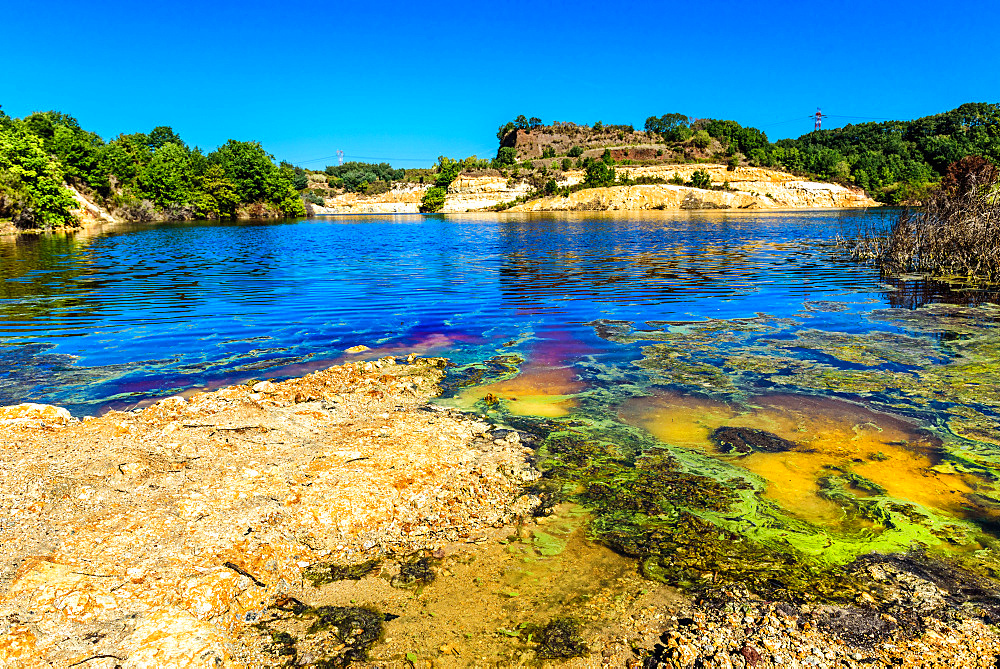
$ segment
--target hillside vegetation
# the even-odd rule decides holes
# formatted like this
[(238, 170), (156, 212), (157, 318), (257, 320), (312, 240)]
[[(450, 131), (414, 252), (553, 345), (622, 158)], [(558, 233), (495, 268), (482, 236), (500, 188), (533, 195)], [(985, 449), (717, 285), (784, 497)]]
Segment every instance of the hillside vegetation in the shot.
[(207, 154), (184, 143), (170, 127), (160, 126), (147, 133), (121, 134), (109, 142), (82, 128), (74, 117), (58, 112), (36, 112), (20, 120), (0, 113), (0, 219), (8, 219), (21, 228), (45, 228), (76, 223), (74, 209), (79, 206), (67, 184), (124, 220), (286, 216), (305, 214), (298, 190), (305, 187), (305, 172), (286, 163), (277, 166), (259, 143), (231, 140)]
[(554, 159), (551, 166), (585, 168), (605, 150), (604, 162), (647, 163), (723, 162), (734, 168), (743, 165), (779, 168), (817, 180), (835, 181), (864, 189), (881, 202), (893, 204), (926, 199), (952, 163), (964, 157), (977, 155), (1000, 164), (1000, 104), (968, 103), (950, 111), (910, 121), (893, 121), (850, 125), (836, 129), (811, 132), (796, 139), (787, 139), (771, 142), (763, 131), (725, 119), (692, 119), (676, 112), (647, 118), (643, 131), (627, 125), (556, 123), (546, 126), (537, 118), (527, 119), (522, 116), (500, 127), (497, 134), (500, 144), (494, 166), (511, 168), (539, 158)]

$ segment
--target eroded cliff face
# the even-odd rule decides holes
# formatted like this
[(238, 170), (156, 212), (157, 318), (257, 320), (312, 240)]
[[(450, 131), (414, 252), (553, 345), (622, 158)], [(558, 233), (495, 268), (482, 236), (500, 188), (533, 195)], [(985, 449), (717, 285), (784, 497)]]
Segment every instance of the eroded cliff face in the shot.
[[(667, 184), (636, 185), (586, 189), (563, 196), (546, 197), (515, 206), (510, 211), (614, 210), (750, 209), (825, 208), (847, 208), (880, 206), (860, 190), (850, 189), (837, 184), (804, 181), (793, 175), (768, 169), (747, 167), (729, 171), (723, 165), (674, 165), (659, 166), (620, 167), (619, 172), (633, 179), (648, 177), (668, 179), (676, 174), (686, 182), (696, 170), (708, 171), (714, 186), (728, 183), (730, 190), (710, 190)], [(569, 173), (566, 180), (568, 184), (581, 183), (583, 173)]]
[[(510, 211), (522, 211), (690, 209), (730, 209), (850, 208), (881, 206), (862, 191), (835, 184), (806, 181), (794, 175), (766, 168), (742, 167), (729, 171), (724, 165), (699, 164), (622, 166), (616, 168), (619, 174), (633, 179), (650, 178), (668, 180), (676, 175), (688, 182), (695, 171), (702, 170), (710, 175), (714, 187), (728, 183), (729, 190), (708, 190), (668, 184), (639, 185), (586, 189), (572, 193), (568, 197), (556, 196), (537, 199), (512, 207)], [(498, 175), (460, 176), (448, 189), (443, 214), (490, 210), (498, 204), (510, 202), (529, 193), (532, 187), (526, 180), (509, 178)], [(349, 192), (326, 200), (326, 207), (313, 207), (315, 214), (353, 213), (362, 214), (418, 213), (421, 198), (431, 186), (408, 186), (370, 197)], [(581, 184), (585, 175), (582, 170), (551, 173), (560, 187)]]

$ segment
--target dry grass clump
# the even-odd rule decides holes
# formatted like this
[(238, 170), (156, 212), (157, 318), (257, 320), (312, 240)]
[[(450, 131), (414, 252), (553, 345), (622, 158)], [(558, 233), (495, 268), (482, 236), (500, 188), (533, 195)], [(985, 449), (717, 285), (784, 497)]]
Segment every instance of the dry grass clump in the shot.
[(969, 156), (954, 163), (949, 167), (939, 189), (932, 194), (922, 210), (904, 210), (888, 230), (869, 229), (845, 243), (854, 258), (873, 262), (890, 273), (916, 272), (948, 277), (961, 276), (990, 281), (1000, 281), (1000, 193), (997, 167), (987, 159), (977, 156)]

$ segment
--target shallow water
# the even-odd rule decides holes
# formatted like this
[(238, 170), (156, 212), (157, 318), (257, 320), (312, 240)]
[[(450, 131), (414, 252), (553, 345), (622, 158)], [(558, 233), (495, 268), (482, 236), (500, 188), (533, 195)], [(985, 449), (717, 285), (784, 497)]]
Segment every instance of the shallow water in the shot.
[[(882, 279), (873, 268), (849, 262), (835, 247), (835, 238), (890, 212), (812, 211), (804, 212), (660, 212), (348, 217), (281, 222), (160, 224), (91, 235), (0, 239), (0, 404), (34, 401), (64, 405), (78, 415), (137, 405), (194, 388), (209, 388), (249, 379), (295, 376), (344, 360), (416, 353), (448, 356), (458, 364), (444, 402), (497, 414), (568, 418), (607, 430), (640, 429), (692, 472), (720, 481), (745, 480), (749, 489), (731, 514), (697, 512), (709, 522), (839, 563), (870, 548), (901, 549), (915, 542), (982, 549), (1000, 517), (998, 424), (1000, 315), (989, 292), (960, 292), (929, 282)], [(798, 445), (786, 453), (725, 453), (711, 437), (722, 426), (764, 429)], [(344, 350), (362, 343), (371, 350), (351, 355)]]

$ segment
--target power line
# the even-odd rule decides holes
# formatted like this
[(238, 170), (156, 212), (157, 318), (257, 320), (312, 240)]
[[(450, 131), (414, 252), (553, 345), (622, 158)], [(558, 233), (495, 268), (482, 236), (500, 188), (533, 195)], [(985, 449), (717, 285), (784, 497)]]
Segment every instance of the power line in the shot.
[(895, 120), (890, 118), (882, 117), (871, 117), (859, 116), (837, 115), (830, 115), (824, 114), (824, 117), (835, 118), (849, 118), (854, 119), (877, 120), (884, 120), (882, 121)]
[[(350, 154), (343, 154), (343, 158), (351, 160), (369, 160), (399, 162), (420, 162), (432, 164), (436, 163), (438, 159), (425, 157), (415, 158), (366, 156)], [(339, 158), (338, 154), (305, 160), (288, 161), (294, 164), (304, 164), (320, 162)], [(486, 153), (492, 153), (493, 149), (489, 148)]]

